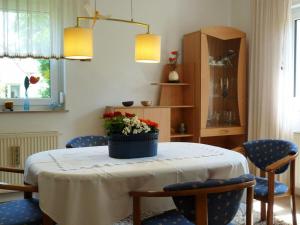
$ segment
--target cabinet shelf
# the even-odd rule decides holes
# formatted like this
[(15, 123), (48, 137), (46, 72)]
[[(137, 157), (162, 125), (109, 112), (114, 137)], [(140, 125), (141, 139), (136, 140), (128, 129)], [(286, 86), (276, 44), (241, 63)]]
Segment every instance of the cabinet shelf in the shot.
[(224, 67), (227, 65), (223, 64), (213, 63), (209, 63), (209, 66), (214, 67)]
[(177, 106), (174, 105), (172, 106), (165, 106), (163, 107), (176, 108), (193, 108), (196, 106), (192, 105), (175, 105)]
[(191, 134), (187, 134), (173, 133), (175, 134), (171, 134), (171, 138), (185, 138), (192, 137), (195, 135)]
[(166, 82), (162, 83), (151, 83), (151, 85), (166, 86), (191, 86), (191, 84), (189, 83), (169, 83)]

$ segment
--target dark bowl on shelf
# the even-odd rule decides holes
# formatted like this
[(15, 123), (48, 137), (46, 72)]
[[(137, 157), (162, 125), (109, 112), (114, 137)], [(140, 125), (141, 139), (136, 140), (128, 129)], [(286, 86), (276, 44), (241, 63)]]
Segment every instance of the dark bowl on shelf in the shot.
[(134, 103), (134, 101), (125, 101), (121, 103), (124, 105), (122, 106), (128, 107), (132, 106)]

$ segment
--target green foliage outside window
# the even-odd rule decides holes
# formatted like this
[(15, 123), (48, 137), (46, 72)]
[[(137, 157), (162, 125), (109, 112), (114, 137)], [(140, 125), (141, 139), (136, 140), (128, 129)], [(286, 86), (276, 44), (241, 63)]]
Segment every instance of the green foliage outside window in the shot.
[(39, 94), (40, 94), (42, 98), (50, 98), (51, 96), (51, 92), (50, 87), (51, 83), (50, 74), (50, 61), (48, 60), (40, 59), (38, 60), (40, 65), (39, 67), (39, 71), (44, 79), (42, 80), (47, 83), (47, 87), (39, 90)]

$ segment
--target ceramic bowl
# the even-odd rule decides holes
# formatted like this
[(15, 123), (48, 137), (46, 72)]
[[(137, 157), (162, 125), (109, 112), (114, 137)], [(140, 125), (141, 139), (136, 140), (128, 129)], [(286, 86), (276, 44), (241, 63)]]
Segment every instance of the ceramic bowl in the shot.
[(144, 106), (151, 106), (152, 105), (152, 101), (141, 101), (141, 104)]
[(121, 103), (124, 105), (122, 106), (128, 107), (132, 106), (134, 103), (134, 101), (125, 101)]

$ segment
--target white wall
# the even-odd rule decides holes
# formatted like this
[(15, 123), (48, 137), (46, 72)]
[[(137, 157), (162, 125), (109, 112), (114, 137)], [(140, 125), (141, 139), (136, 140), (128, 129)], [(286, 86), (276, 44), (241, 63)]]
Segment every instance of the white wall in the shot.
[(250, 17), (251, 17), (250, 0), (231, 0), (231, 16), (230, 23), (232, 26), (237, 28), (245, 32), (246, 32), (248, 38), (250, 37), (251, 25)]
[[(0, 133), (14, 132), (57, 131), (61, 132), (60, 141), (60, 147), (64, 146), (65, 142), (72, 137), (87, 134), (103, 134), (101, 115), (106, 105), (118, 105), (125, 100), (134, 100), (137, 104), (142, 100), (152, 100), (156, 102), (159, 93), (157, 88), (149, 85), (151, 82), (160, 80), (162, 66), (167, 63), (167, 52), (181, 48), (181, 41), (183, 34), (198, 30), (203, 26), (218, 25), (229, 25), (232, 19), (231, 12), (231, 0), (151, 0), (134, 1), (134, 19), (152, 24), (152, 32), (162, 35), (162, 64), (138, 64), (134, 62), (134, 35), (143, 32), (143, 28), (110, 22), (98, 22), (95, 28), (95, 56), (92, 62), (66, 61), (67, 94), (66, 98), (68, 113), (0, 114)], [(97, 7), (105, 14), (111, 14), (116, 17), (125, 18), (130, 18), (130, 2), (122, 0), (100, 0)]]

